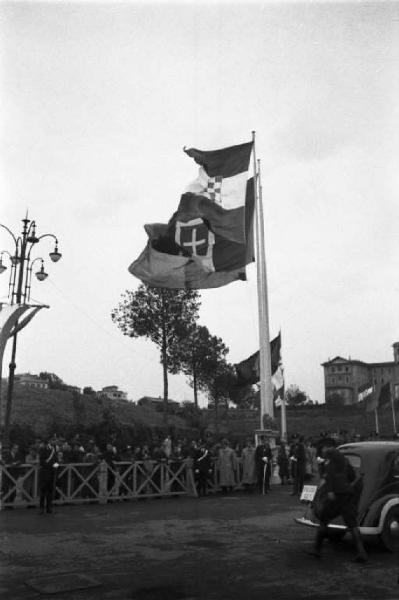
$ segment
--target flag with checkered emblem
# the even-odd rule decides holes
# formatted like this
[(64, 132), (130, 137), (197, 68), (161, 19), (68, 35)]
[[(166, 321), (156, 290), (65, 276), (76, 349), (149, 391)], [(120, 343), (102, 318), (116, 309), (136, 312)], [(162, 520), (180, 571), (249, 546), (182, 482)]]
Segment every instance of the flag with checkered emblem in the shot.
[(192, 148), (185, 150), (186, 154), (194, 159), (200, 166), (198, 177), (187, 188), (182, 196), (177, 212), (182, 215), (200, 216), (208, 221), (212, 230), (223, 238), (240, 243), (245, 243), (245, 207), (246, 199), (247, 175), (253, 144), (251, 142), (213, 151), (203, 151)]
[(182, 196), (178, 207), (168, 224), (155, 224), (145, 225), (148, 241), (147, 246), (139, 257), (129, 267), (130, 272), (144, 282), (154, 286), (175, 289), (184, 288), (201, 289), (219, 287), (240, 279), (246, 280), (245, 266), (254, 260), (253, 236), (254, 186), (254, 179), (246, 179), (252, 147), (252, 142), (220, 150), (208, 152), (191, 149), (184, 151), (201, 165), (199, 177), (188, 188)]

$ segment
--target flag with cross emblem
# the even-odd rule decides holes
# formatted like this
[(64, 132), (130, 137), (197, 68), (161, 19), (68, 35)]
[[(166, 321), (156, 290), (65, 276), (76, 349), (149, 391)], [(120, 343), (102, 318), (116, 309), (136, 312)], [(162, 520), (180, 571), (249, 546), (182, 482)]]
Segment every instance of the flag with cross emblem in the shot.
[(245, 266), (254, 260), (253, 236), (254, 188), (253, 178), (247, 180), (247, 174), (253, 142), (214, 151), (185, 150), (200, 166), (198, 178), (183, 192), (178, 207), (168, 224), (154, 224), (144, 225), (149, 240), (142, 254), (129, 266), (129, 271), (144, 282), (155, 287), (204, 289), (222, 286), (239, 279), (246, 279)]

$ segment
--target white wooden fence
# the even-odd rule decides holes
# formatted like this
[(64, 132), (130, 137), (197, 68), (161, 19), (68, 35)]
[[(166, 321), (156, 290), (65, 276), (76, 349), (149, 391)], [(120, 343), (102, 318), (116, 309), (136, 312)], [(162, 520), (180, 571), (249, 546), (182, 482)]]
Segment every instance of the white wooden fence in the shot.
[[(192, 467), (192, 460), (187, 459), (180, 461), (156, 461), (152, 460), (129, 462), (115, 462), (112, 466), (104, 461), (93, 463), (71, 463), (61, 464), (54, 472), (54, 504), (106, 503), (110, 501), (132, 500), (142, 498), (180, 496), (197, 496), (195, 478)], [(0, 465), (0, 508), (39, 506), (39, 465), (22, 464), (17, 466), (13, 465)], [(215, 462), (212, 475), (207, 481), (208, 493), (214, 493), (220, 491), (218, 467)], [(236, 463), (234, 489), (242, 489), (242, 465), (239, 458)]]
[[(180, 495), (196, 495), (196, 491), (191, 466), (187, 461), (159, 462), (155, 461), (131, 462), (116, 462), (112, 466), (103, 461), (96, 463), (69, 463), (60, 465), (54, 472), (54, 504), (106, 503), (111, 500), (120, 500), (150, 497)], [(1, 496), (1, 508), (37, 506), (39, 502), (39, 465), (17, 465), (0, 466)]]

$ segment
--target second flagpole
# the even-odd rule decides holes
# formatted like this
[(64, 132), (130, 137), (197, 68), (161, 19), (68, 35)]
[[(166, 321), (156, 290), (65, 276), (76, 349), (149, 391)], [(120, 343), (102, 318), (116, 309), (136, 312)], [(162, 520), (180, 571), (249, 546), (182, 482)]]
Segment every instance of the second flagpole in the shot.
[(270, 344), (269, 321), (267, 281), (267, 276), (265, 256), (264, 229), (262, 199), (262, 190), (260, 180), (260, 172), (259, 161), (256, 160), (255, 141), (255, 131), (252, 132), (253, 146), (254, 176), (254, 187), (256, 214), (256, 251), (258, 295), (259, 333), (260, 352), (259, 357), (260, 385), (260, 429), (264, 429), (264, 415), (268, 415), (272, 419), (274, 418), (273, 395), (271, 376), (271, 367)]

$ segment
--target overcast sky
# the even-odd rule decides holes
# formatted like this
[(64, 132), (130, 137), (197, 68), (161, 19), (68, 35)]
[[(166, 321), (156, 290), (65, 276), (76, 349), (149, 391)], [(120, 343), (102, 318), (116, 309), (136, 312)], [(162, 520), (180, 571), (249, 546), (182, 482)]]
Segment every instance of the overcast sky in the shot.
[[(317, 401), (324, 401), (322, 362), (339, 355), (366, 361), (392, 360), (392, 343), (399, 340), (398, 162), (399, 143), (399, 3), (369, 3), (197, 2), (105, 2), (2, 2), (0, 7), (1, 71), (1, 221), (18, 234), (26, 211), (37, 221), (38, 233), (56, 233), (63, 257), (57, 265), (47, 261), (48, 280), (34, 283), (32, 297), (52, 307), (39, 313), (18, 339), (17, 372), (52, 371), (69, 384), (99, 388), (115, 383), (133, 399), (163, 393), (159, 352), (150, 342), (125, 338), (111, 321), (110, 314), (125, 290), (136, 290), (140, 282), (126, 270), (146, 244), (145, 223), (167, 222), (177, 207), (182, 191), (197, 176), (197, 165), (181, 151), (184, 145), (210, 150), (249, 141), (255, 129), (257, 157), (261, 159), (264, 204), (271, 337), (281, 328), (286, 385), (296, 384)], [(229, 362), (238, 362), (258, 349), (256, 270), (253, 264), (248, 269), (248, 281), (202, 292), (201, 321), (230, 348)], [(170, 377), (170, 397), (180, 401), (193, 397), (183, 377)], [(45, 256), (54, 247), (47, 237), (36, 249), (36, 256)], [(7, 297), (7, 272), (0, 277), (0, 299)], [(8, 235), (0, 230), (0, 249), (12, 250)], [(4, 376), (9, 362), (9, 348), (4, 361)]]

